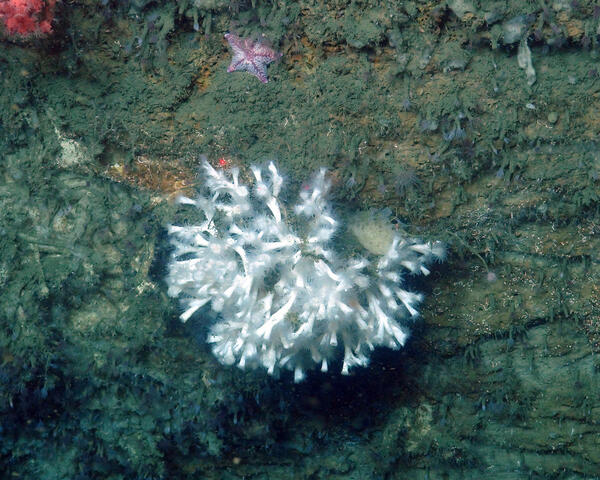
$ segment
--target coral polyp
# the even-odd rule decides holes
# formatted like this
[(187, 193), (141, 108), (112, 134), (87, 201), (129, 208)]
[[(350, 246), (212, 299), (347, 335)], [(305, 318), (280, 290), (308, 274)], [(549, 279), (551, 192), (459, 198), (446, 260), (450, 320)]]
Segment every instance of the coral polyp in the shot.
[(180, 197), (178, 203), (195, 207), (203, 213), (203, 221), (198, 225), (169, 226), (169, 234), (174, 248), (167, 278), (169, 295), (180, 298), (185, 309), (180, 318), (185, 322), (199, 309), (209, 305), (215, 317), (208, 335), (214, 354), (222, 363), (247, 368), (264, 367), (269, 374), (279, 374), (281, 370), (293, 370), (295, 381), (303, 380), (306, 370), (317, 367), (326, 372), (338, 355), (343, 357), (341, 372), (346, 375), (352, 367), (368, 365), (370, 351), (379, 346), (397, 349), (404, 345), (409, 334), (406, 322), (418, 315), (417, 307), (424, 296), (402, 288), (402, 273), (428, 275), (427, 265), (445, 255), (441, 242), (425, 242), (395, 234), (386, 252), (375, 258), (357, 255), (346, 258), (335, 251), (332, 240), (340, 225), (331, 210), (326, 198), (329, 187), (325, 169), (318, 172), (309, 185), (301, 190), (299, 202), (292, 209), (285, 209), (280, 197), (284, 182), (275, 165), (269, 163), (267, 176), (261, 167), (252, 167), (254, 182), (251, 188), (241, 183), (238, 169), (217, 170), (205, 162), (205, 191), (195, 198)]

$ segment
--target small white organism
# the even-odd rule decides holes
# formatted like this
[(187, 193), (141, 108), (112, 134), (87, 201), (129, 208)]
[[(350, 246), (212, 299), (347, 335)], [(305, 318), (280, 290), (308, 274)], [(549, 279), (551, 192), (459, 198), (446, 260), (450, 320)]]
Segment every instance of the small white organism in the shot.
[(405, 323), (418, 315), (416, 308), (423, 296), (406, 290), (402, 286), (402, 272), (428, 275), (427, 265), (445, 255), (441, 242), (422, 242), (395, 234), (386, 253), (372, 260), (358, 256), (344, 259), (332, 249), (332, 239), (339, 226), (325, 199), (329, 185), (323, 168), (300, 194), (300, 201), (288, 211), (279, 199), (284, 182), (273, 163), (268, 164), (268, 175), (260, 167), (251, 167), (254, 179), (252, 188), (240, 183), (238, 169), (217, 170), (205, 161), (204, 168), (206, 175), (204, 192), (194, 199), (180, 196), (179, 203), (193, 206), (202, 211), (204, 219), (199, 225), (169, 226), (168, 230), (174, 250), (167, 278), (169, 296), (180, 298), (185, 309), (180, 318), (185, 322), (200, 308), (209, 305), (216, 317), (208, 335), (214, 353), (221, 363), (247, 368), (264, 367), (268, 373), (278, 375), (282, 369), (293, 370), (295, 381), (302, 381), (307, 369), (317, 367), (326, 372), (331, 361), (343, 355), (342, 374), (348, 374), (350, 367), (367, 365), (371, 351), (378, 345), (396, 349), (404, 345), (408, 335)]

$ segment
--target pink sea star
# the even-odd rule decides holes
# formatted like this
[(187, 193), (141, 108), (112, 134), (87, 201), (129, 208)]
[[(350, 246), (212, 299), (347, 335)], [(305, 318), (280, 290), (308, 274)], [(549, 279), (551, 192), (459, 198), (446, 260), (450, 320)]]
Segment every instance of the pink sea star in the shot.
[(267, 83), (268, 79), (266, 73), (267, 65), (273, 61), (279, 59), (282, 55), (266, 45), (259, 40), (254, 40), (250, 38), (241, 38), (234, 34), (228, 33), (224, 36), (233, 50), (233, 57), (231, 63), (228, 68), (227, 72), (240, 71), (247, 71), (258, 78), (262, 83)]

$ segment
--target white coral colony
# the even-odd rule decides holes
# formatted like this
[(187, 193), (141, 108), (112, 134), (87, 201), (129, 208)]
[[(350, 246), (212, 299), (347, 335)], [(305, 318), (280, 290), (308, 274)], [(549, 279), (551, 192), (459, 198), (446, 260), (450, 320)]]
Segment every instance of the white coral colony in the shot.
[(403, 289), (401, 272), (428, 275), (427, 265), (445, 254), (441, 242), (425, 243), (396, 234), (387, 253), (371, 261), (361, 257), (341, 258), (331, 247), (331, 240), (339, 225), (325, 201), (329, 185), (323, 168), (300, 194), (300, 200), (291, 212), (285, 212), (280, 197), (283, 181), (273, 162), (268, 165), (268, 174), (258, 167), (252, 167), (254, 180), (252, 189), (240, 183), (238, 169), (217, 170), (205, 162), (205, 193), (194, 199), (180, 196), (179, 203), (194, 206), (202, 211), (204, 219), (200, 225), (169, 226), (169, 233), (174, 249), (167, 279), (169, 296), (179, 297), (185, 309), (180, 318), (185, 322), (200, 308), (208, 304), (217, 315), (208, 337), (216, 357), (224, 364), (236, 364), (242, 368), (265, 367), (269, 374), (278, 375), (281, 369), (293, 370), (295, 381), (302, 381), (307, 369), (317, 366), (324, 372), (339, 352), (343, 352), (342, 374), (347, 374), (351, 367), (367, 365), (373, 347), (384, 346), (396, 349), (404, 345), (408, 334), (403, 322), (418, 315), (416, 308), (423, 296)]

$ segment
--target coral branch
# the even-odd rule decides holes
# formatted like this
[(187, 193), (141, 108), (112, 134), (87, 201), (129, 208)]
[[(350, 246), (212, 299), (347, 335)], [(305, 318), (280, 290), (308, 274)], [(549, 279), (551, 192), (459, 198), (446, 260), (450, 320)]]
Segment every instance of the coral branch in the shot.
[(325, 199), (329, 186), (323, 169), (316, 175), (309, 187), (300, 193), (300, 201), (284, 220), (286, 210), (278, 197), (284, 183), (273, 163), (269, 165), (266, 180), (260, 167), (251, 167), (255, 181), (252, 189), (240, 184), (238, 171), (234, 169), (228, 174), (205, 163), (206, 191), (196, 199), (180, 198), (179, 203), (195, 206), (204, 213), (204, 222), (195, 226), (169, 226), (169, 232), (174, 249), (167, 279), (169, 296), (179, 296), (185, 309), (180, 318), (185, 322), (199, 309), (209, 304), (216, 317), (208, 337), (217, 358), (224, 364), (236, 364), (242, 368), (265, 367), (269, 374), (278, 374), (281, 369), (293, 370), (295, 382), (302, 380), (307, 369), (319, 366), (324, 372), (335, 357), (343, 352), (342, 373), (348, 374), (350, 367), (367, 365), (370, 351), (377, 346), (400, 348), (409, 336), (405, 322), (419, 315), (416, 309), (423, 296), (402, 289), (400, 271), (428, 275), (427, 264), (443, 256), (444, 250), (440, 242), (426, 243), (396, 235), (387, 253), (372, 262), (363, 257), (340, 258), (330, 244), (338, 226)]
[(54, 17), (54, 11), (56, 0), (0, 0), (0, 17), (5, 31), (8, 36), (21, 37), (29, 37), (39, 35), (46, 35), (52, 33), (52, 24)]

